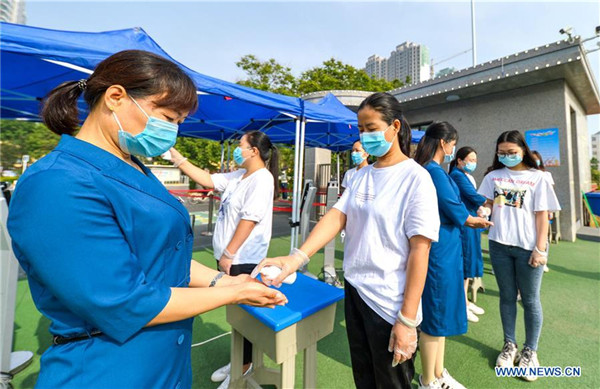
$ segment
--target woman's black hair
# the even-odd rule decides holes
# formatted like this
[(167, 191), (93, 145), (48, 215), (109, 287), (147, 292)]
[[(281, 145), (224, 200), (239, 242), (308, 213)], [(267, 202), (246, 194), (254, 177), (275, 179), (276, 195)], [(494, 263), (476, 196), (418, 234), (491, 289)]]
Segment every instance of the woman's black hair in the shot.
[(271, 173), (274, 179), (274, 199), (277, 199), (279, 195), (279, 153), (276, 147), (265, 133), (258, 131), (250, 131), (244, 134), (249, 145), (258, 149), (261, 160), (264, 162), (267, 168)]
[(458, 150), (454, 159), (450, 163), (449, 167), (449, 171), (452, 171), (457, 165), (457, 159), (464, 160), (469, 154), (473, 153), (477, 154), (475, 149), (466, 145)]
[(397, 99), (389, 93), (379, 92), (369, 95), (359, 106), (358, 111), (368, 107), (380, 113), (383, 121), (389, 125), (393, 124), (394, 120), (399, 120), (401, 125), (398, 136), (398, 140), (401, 150), (406, 156), (410, 156), (410, 146), (412, 138), (411, 128), (408, 122), (404, 117), (401, 105)]
[(511, 131), (505, 131), (497, 138), (493, 162), (491, 166), (487, 168), (486, 175), (492, 171), (504, 168), (506, 166), (500, 162), (497, 154), (498, 150), (499, 144), (507, 142), (509, 143), (513, 143), (520, 147), (523, 151), (523, 158), (522, 162), (529, 168), (538, 169), (534, 156), (527, 144), (523, 135), (518, 131), (515, 130)]
[(194, 112), (199, 104), (195, 85), (191, 78), (185, 74), (179, 66), (167, 59), (149, 52), (138, 50), (125, 50), (112, 55), (100, 62), (88, 80), (71, 81), (63, 83), (54, 89), (46, 96), (42, 112), (42, 119), (48, 128), (59, 135), (64, 134), (73, 135), (79, 128), (79, 116), (77, 101), (82, 93), (85, 101), (92, 111), (109, 87), (113, 85), (121, 85), (133, 98), (142, 98), (155, 95), (159, 96), (154, 104), (181, 112)]
[(444, 121), (440, 122), (435, 122), (429, 125), (419, 143), (415, 155), (414, 160), (421, 165), (424, 166), (432, 160), (440, 144), (440, 140), (444, 140), (445, 142), (458, 141), (458, 132), (450, 123)]
[(533, 150), (532, 153), (536, 158), (537, 156), (537, 160), (539, 160), (539, 165), (537, 166), (539, 170), (546, 171), (544, 164), (543, 159), (541, 155), (537, 150)]

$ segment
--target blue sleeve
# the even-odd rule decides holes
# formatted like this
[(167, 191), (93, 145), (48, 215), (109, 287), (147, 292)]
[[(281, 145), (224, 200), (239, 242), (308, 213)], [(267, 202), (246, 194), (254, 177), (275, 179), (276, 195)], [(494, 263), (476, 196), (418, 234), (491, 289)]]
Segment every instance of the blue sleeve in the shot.
[(467, 201), (475, 207), (483, 205), (487, 199), (485, 197), (477, 193), (476, 189), (470, 181), (466, 175), (454, 169), (450, 174), (450, 176), (459, 188), (461, 195), (461, 197)]
[(463, 226), (469, 216), (468, 210), (466, 208), (452, 186), (451, 179), (443, 169), (439, 168), (435, 168), (430, 170), (429, 170), (436, 189), (438, 200), (439, 212), (454, 223), (456, 225)]
[(19, 183), (11, 204), (8, 225), (17, 257), (27, 270), (29, 277), (33, 277), (67, 309), (118, 342), (124, 342), (160, 313), (167, 303), (171, 294), (170, 288), (163, 284), (147, 280), (122, 232), (114, 214), (113, 206), (98, 189), (99, 182), (91, 178), (87, 172), (82, 174), (63, 170), (48, 170), (36, 174)]

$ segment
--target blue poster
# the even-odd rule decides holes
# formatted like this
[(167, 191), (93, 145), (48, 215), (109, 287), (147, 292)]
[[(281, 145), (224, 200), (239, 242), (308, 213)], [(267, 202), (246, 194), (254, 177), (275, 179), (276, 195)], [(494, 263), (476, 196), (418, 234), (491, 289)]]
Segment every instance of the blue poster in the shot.
[(529, 148), (533, 151), (537, 151), (541, 154), (543, 161), (545, 167), (555, 167), (560, 166), (560, 152), (558, 128), (548, 128), (546, 129), (530, 130), (525, 132), (525, 138)]

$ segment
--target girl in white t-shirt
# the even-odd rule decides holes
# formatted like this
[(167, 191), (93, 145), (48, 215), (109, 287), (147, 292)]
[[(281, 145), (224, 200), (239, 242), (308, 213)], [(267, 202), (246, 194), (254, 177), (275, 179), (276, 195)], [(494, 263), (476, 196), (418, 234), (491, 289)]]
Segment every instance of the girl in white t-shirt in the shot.
[[(483, 181), (478, 192), (487, 198), (486, 206), (491, 209), (492, 226), (489, 233), (489, 247), (490, 257), (499, 289), (501, 318), (504, 335), (504, 346), (496, 361), (497, 366), (510, 367), (517, 363), (520, 368), (538, 367), (537, 348), (543, 320), (540, 292), (543, 269), (547, 259), (548, 212), (560, 209), (555, 193), (544, 172), (538, 169), (533, 155), (528, 147), (522, 134), (517, 131), (508, 131), (501, 134), (497, 141), (494, 161)], [(515, 333), (518, 289), (520, 291), (524, 310), (525, 330), (526, 339), (519, 358)], [(537, 376), (527, 375), (522, 378), (530, 381), (536, 380)]]
[(369, 154), (365, 152), (360, 140), (356, 140), (353, 145), (351, 156), (352, 161), (355, 166), (347, 171), (345, 174), (341, 184), (342, 189), (345, 190), (349, 187), (353, 177), (354, 177), (359, 170), (367, 166), (368, 166), (368, 160)]
[[(244, 134), (233, 154), (234, 160), (241, 169), (228, 173), (210, 174), (186, 161), (175, 149), (171, 149), (173, 163), (193, 180), (204, 187), (221, 192), (221, 202), (213, 236), (213, 251), (220, 270), (229, 275), (250, 274), (257, 264), (267, 255), (272, 229), (273, 201), (278, 195), (278, 151), (266, 134), (258, 131), (252, 131)], [(226, 365), (216, 371), (211, 378), (214, 382), (223, 381), (221, 387), (228, 388), (230, 366)], [(245, 339), (244, 346), (244, 371), (247, 372), (251, 366), (252, 344)]]
[(426, 276), (430, 243), (437, 240), (440, 224), (437, 209), (431, 205), (437, 203), (436, 191), (431, 178), (425, 169), (409, 158), (411, 130), (403, 116), (399, 102), (391, 94), (375, 93), (363, 101), (358, 110), (358, 124), (362, 145), (367, 153), (378, 158), (376, 163), (359, 170), (337, 204), (321, 219), (300, 249), (294, 249), (290, 256), (264, 259), (252, 274), (257, 275), (263, 266), (270, 264), (280, 267), (283, 272), (271, 282), (278, 286), (284, 278), (308, 262), (309, 258), (330, 241), (345, 227), (346, 235), (344, 252), (345, 304), (346, 325), (355, 384), (357, 388), (411, 388), (417, 339), (416, 327), (421, 321), (420, 302)]

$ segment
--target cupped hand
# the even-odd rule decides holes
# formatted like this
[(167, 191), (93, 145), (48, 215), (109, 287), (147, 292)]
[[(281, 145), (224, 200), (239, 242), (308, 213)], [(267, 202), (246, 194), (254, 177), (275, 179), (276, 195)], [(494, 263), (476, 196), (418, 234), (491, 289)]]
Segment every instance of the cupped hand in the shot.
[(288, 301), (286, 296), (279, 291), (268, 287), (258, 282), (246, 282), (236, 286), (239, 290), (237, 303), (261, 307), (266, 307), (273, 308), (277, 305), (285, 305)]

